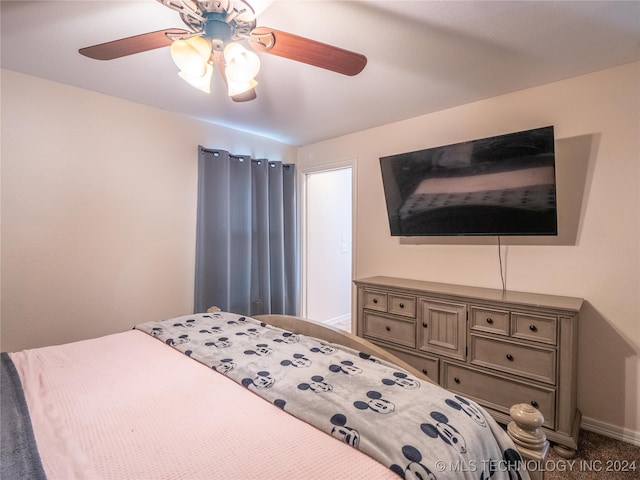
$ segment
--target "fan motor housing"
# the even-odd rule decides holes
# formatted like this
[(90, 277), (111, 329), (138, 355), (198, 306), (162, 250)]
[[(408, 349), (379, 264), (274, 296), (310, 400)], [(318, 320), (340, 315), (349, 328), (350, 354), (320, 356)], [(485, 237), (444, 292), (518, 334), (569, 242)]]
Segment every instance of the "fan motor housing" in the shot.
[(213, 14), (207, 14), (207, 20), (204, 26), (204, 34), (205, 38), (210, 39), (212, 44), (213, 50), (218, 51), (222, 51), (227, 42), (231, 40), (234, 34), (233, 27), (222, 19), (220, 15), (215, 13)]

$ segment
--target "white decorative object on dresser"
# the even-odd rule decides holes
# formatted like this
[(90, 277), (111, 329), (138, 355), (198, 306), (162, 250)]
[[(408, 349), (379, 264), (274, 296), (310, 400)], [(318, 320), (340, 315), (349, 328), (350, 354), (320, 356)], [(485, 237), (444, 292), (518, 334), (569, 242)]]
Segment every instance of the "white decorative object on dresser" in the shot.
[(506, 424), (510, 421), (509, 410), (516, 403), (529, 403), (544, 415), (543, 428), (547, 438), (554, 443), (556, 452), (568, 458), (576, 453), (581, 414), (576, 405), (577, 341), (578, 320), (583, 300), (578, 298), (437, 283), (380, 276), (357, 280), (357, 334), (387, 349), (446, 388), (475, 400), (484, 407), (500, 422)]

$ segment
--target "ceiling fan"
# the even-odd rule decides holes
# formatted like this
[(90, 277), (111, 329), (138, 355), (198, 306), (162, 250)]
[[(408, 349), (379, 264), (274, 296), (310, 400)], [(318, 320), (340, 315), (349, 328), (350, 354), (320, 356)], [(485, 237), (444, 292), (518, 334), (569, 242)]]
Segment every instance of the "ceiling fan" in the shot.
[(227, 86), (229, 95), (234, 101), (241, 102), (255, 99), (256, 76), (260, 67), (259, 57), (239, 42), (246, 40), (255, 51), (271, 54), (350, 76), (358, 75), (364, 68), (368, 60), (364, 55), (272, 28), (256, 26), (256, 15), (252, 7), (243, 0), (156, 0), (165, 6), (178, 12), (187, 29), (171, 28), (128, 37), (79, 49), (79, 53), (90, 58), (100, 60), (110, 60), (159, 48), (170, 46), (172, 58), (180, 69), (180, 76), (197, 88), (209, 93), (213, 65), (217, 66)]

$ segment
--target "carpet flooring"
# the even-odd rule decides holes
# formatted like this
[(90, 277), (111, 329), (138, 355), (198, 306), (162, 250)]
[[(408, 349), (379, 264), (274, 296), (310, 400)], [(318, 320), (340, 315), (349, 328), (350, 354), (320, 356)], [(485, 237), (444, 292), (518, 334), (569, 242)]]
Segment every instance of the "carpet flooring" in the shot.
[(640, 447), (581, 429), (579, 436), (577, 454), (574, 459), (567, 460), (560, 457), (551, 448), (544, 463), (545, 474), (544, 479), (549, 480), (565, 479), (584, 480), (609, 479), (614, 480), (640, 480)]

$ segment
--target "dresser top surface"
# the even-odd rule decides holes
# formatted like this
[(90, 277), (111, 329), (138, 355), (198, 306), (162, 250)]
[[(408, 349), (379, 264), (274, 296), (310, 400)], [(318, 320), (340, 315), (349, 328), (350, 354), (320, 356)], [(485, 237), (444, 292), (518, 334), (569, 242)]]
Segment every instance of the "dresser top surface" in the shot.
[(513, 291), (505, 291), (497, 289), (449, 284), (418, 280), (381, 276), (376, 276), (354, 280), (356, 285), (368, 286), (382, 288), (386, 287), (413, 291), (417, 293), (424, 292), (481, 300), (492, 301), (531, 306), (553, 308), (578, 312), (582, 308), (583, 299), (572, 297)]

